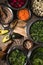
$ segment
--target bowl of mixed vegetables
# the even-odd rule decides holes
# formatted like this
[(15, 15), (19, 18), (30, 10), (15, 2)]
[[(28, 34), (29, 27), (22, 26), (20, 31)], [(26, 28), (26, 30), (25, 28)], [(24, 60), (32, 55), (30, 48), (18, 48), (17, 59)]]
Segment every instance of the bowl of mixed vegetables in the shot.
[(25, 52), (22, 50), (18, 48), (13, 47), (15, 48), (9, 50), (11, 51), (8, 51), (7, 56), (7, 61), (9, 65), (26, 65), (27, 61), (26, 58), (27, 60)]
[(43, 65), (43, 46), (36, 46), (38, 47), (34, 47), (34, 49), (33, 49), (31, 54), (30, 57), (30, 64), (33, 65)]

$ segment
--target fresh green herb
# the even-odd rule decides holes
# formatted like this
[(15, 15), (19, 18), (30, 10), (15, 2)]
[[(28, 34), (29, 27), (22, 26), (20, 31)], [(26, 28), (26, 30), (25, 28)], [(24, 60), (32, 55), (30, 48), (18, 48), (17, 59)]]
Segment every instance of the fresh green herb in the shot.
[(12, 65), (24, 65), (26, 57), (23, 52), (20, 51), (16, 49), (17, 50), (12, 51), (12, 52), (9, 57), (9, 60)]
[(32, 25), (30, 29), (30, 33), (31, 37), (33, 40), (33, 41), (38, 42), (43, 42), (43, 19), (42, 21), (40, 20), (38, 21), (37, 21), (34, 23)]
[(31, 58), (32, 65), (43, 65), (43, 48), (41, 47), (38, 48), (32, 53)]

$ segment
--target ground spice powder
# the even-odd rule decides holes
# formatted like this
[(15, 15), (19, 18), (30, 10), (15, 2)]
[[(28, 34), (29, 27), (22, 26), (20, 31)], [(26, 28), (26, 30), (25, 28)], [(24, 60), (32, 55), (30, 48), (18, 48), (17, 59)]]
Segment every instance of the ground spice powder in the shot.
[(27, 9), (21, 9), (23, 10), (19, 10), (18, 13), (18, 17), (20, 20), (24, 20), (25, 21), (29, 19), (30, 17), (30, 11)]

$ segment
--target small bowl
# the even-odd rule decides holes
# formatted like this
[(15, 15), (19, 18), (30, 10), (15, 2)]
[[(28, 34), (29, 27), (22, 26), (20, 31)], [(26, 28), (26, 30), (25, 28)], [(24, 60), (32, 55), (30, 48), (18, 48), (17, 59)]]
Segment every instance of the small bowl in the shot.
[[(34, 13), (32, 9), (32, 4), (33, 0), (32, 1), (30, 0), (29, 3), (29, 7), (33, 15), (34, 15), (39, 18), (43, 18), (43, 16), (40, 16)], [(30, 4), (31, 4), (31, 5), (30, 6)]]
[[(24, 8), (22, 9), (17, 11), (17, 18), (22, 21), (26, 21), (30, 20), (31, 16), (31, 12), (29, 8), (27, 9), (28, 8)], [(22, 10), (27, 10), (29, 14), (28, 18), (25, 20), (20, 19), (19, 14), (19, 12)], [(29, 16), (30, 16), (30, 17), (29, 18)]]
[[(28, 39), (26, 39), (23, 43), (23, 47), (28, 50), (32, 49), (33, 45), (33, 42)], [(30, 46), (31, 47), (27, 48), (26, 45), (28, 41), (28, 45), (27, 46), (30, 45)]]
[(19, 47), (13, 47), (9, 49), (7, 53), (6, 60), (7, 58), (7, 63), (10, 65), (12, 65), (10, 61), (9, 62), (9, 57), (12, 52), (13, 51), (17, 49), (18, 50), (22, 52), (23, 52), (26, 57), (26, 59), (24, 60), (26, 60), (24, 64), (25, 65), (27, 64), (27, 55), (26, 51), (25, 51)]
[(7, 25), (11, 23), (13, 19), (13, 12), (6, 4), (2, 3), (0, 3), (0, 6), (7, 8), (11, 13), (12, 14), (11, 18), (12, 17), (10, 21), (6, 23), (2, 21), (1, 22), (2, 25)]
[(25, 4), (21, 7), (20, 8), (16, 8), (12, 7), (9, 3), (10, 0), (5, 1), (7, 2), (8, 6), (12, 8), (13, 10), (17, 10), (22, 9), (26, 7), (28, 3), (28, 0), (26, 0)]
[[(26, 62), (30, 64), (28, 65), (33, 65), (32, 62), (32, 60), (33, 56), (38, 52), (34, 52), (37, 50), (35, 49), (42, 48), (43, 48), (43, 45), (38, 45), (40, 46), (35, 46), (31, 51), (31, 53), (28, 59), (28, 62)], [(28, 55), (29, 55), (29, 54), (28, 53)]]

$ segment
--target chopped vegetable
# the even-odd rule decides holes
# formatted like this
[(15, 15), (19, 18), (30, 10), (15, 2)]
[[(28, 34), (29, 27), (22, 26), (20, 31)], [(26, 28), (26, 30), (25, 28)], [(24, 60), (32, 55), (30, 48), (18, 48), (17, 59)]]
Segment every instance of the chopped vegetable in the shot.
[(38, 47), (40, 48), (34, 49), (36, 50), (32, 53), (31, 58), (32, 65), (43, 65), (43, 47)]
[(40, 21), (37, 21), (31, 25), (30, 30), (30, 35), (33, 40), (33, 41), (38, 42), (43, 42), (43, 20), (38, 20)]
[(22, 52), (17, 49), (13, 51), (12, 51), (9, 57), (9, 60), (12, 65), (24, 65), (26, 57), (23, 52)]
[(2, 42), (4, 43), (10, 40), (11, 38), (11, 36), (7, 35), (3, 38)]
[(0, 35), (3, 35), (9, 32), (8, 30), (1, 30), (0, 28)]

